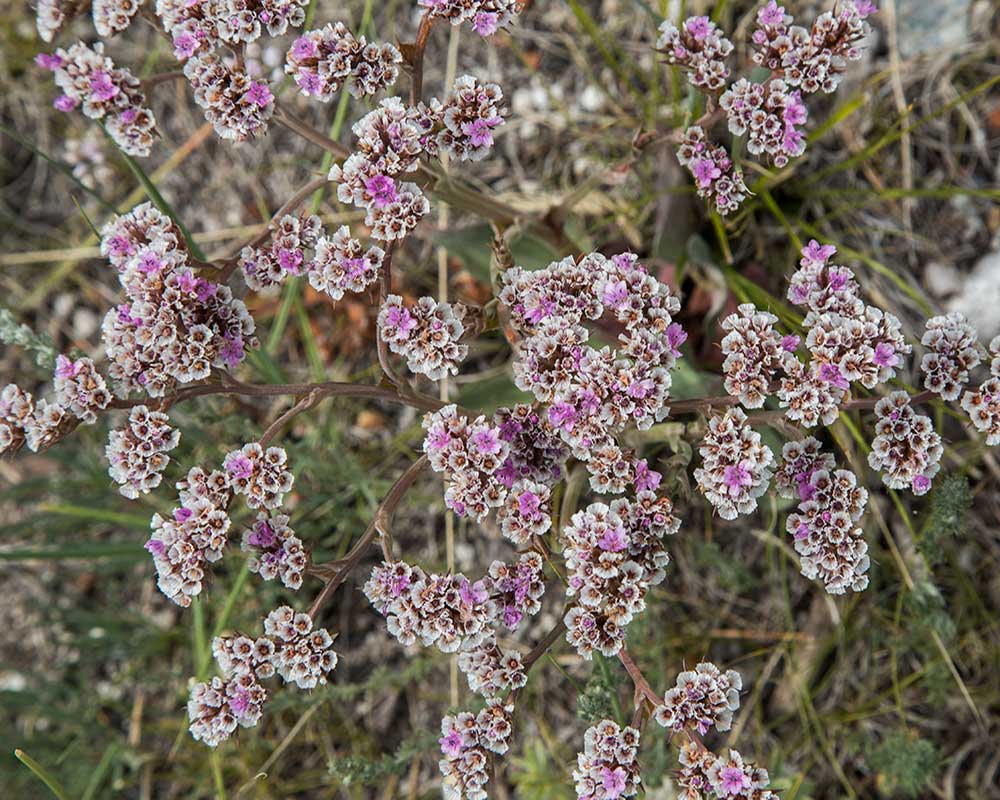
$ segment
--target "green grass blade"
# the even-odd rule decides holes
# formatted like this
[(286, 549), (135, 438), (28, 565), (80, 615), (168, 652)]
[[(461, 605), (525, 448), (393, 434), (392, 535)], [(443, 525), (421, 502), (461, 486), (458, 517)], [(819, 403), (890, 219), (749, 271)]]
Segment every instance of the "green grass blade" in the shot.
[(137, 514), (111, 511), (96, 507), (90, 507), (68, 504), (43, 504), (38, 508), (44, 512), (75, 517), (83, 520), (102, 521), (144, 531), (148, 529), (150, 522), (149, 517)]
[(22, 137), (14, 130), (0, 123), (0, 131), (4, 134), (49, 163), (60, 172), (64, 174), (82, 190), (93, 197), (107, 210), (115, 214), (119, 213), (118, 209), (94, 190), (87, 186), (73, 174), (71, 169), (57, 160), (51, 157)]
[(81, 800), (93, 800), (97, 797), (97, 793), (100, 788), (118, 753), (120, 748), (119, 743), (115, 742), (107, 747), (100, 761), (89, 779)]
[(23, 764), (40, 780), (47, 786), (54, 796), (62, 800), (70, 800), (69, 795), (59, 782), (52, 776), (36, 761), (24, 751), (19, 749), (14, 749), (14, 756)]
[(65, 560), (75, 560), (108, 559), (126, 561), (143, 561), (148, 555), (138, 543), (107, 543), (101, 544), (69, 545), (51, 549), (36, 549), (32, 548), (11, 550), (0, 552), (0, 561), (16, 562), (21, 561), (46, 560), (58, 561)]
[(161, 194), (153, 182), (138, 163), (133, 158), (123, 151), (105, 130), (105, 133), (118, 149), (120, 154), (144, 189), (146, 193), (159, 210), (168, 216), (176, 223), (182, 234), (192, 255), (200, 261), (207, 261), (206, 256), (176, 212), (166, 199)]

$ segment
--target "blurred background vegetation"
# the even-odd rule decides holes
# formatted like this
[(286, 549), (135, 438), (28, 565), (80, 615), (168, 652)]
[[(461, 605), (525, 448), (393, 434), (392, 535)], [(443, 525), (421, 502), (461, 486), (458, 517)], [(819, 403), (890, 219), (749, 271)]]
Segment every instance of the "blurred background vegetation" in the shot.
[[(962, 309), (988, 339), (1000, 331), (1000, 70), (997, 4), (978, 0), (884, 2), (864, 61), (851, 67), (839, 93), (811, 101), (807, 154), (779, 173), (744, 164), (753, 196), (731, 220), (708, 216), (667, 144), (653, 145), (625, 168), (637, 131), (670, 130), (697, 112), (697, 97), (650, 51), (661, 18), (705, 11), (732, 33), (741, 70), (752, 68), (745, 45), (755, 5), (741, 0), (535, 0), (511, 32), (484, 43), (471, 33), (434, 29), (428, 54), (427, 93), (442, 92), (449, 45), (456, 48), (458, 69), (501, 83), (512, 111), (492, 158), (461, 172), (530, 219), (557, 219), (568, 235), (563, 252), (529, 233), (515, 236), (515, 259), (532, 268), (571, 252), (633, 250), (684, 298), (681, 320), (690, 335), (674, 385), (680, 399), (718, 392), (718, 319), (747, 299), (796, 323), (782, 297), (800, 245), (812, 236), (835, 244), (874, 302), (900, 316), (912, 341), (933, 309)], [(437, 725), (451, 702), (450, 659), (436, 652), (402, 650), (358, 590), (370, 558), (325, 609), (320, 623), (338, 632), (341, 661), (331, 685), (311, 692), (276, 691), (261, 724), (212, 752), (189, 739), (185, 706), (189, 677), (213, 674), (208, 644), (218, 631), (256, 630), (260, 616), (282, 601), (304, 608), (320, 585), (310, 578), (298, 596), (248, 575), (242, 552), (230, 551), (201, 601), (184, 613), (159, 595), (144, 543), (152, 512), (168, 513), (175, 496), (168, 484), (194, 464), (217, 464), (228, 449), (254, 437), (288, 404), (202, 398), (171, 412), (183, 435), (161, 490), (130, 504), (113, 490), (103, 455), (106, 420), (44, 454), (0, 463), (0, 784), (6, 797), (44, 797), (43, 783), (12, 755), (16, 747), (71, 798), (430, 798), (439, 796)], [(835, 600), (801, 576), (783, 530), (787, 505), (770, 498), (757, 517), (721, 524), (688, 490), (688, 467), (702, 424), (667, 423), (641, 438), (645, 453), (665, 475), (685, 524), (670, 545), (674, 564), (629, 632), (629, 648), (656, 688), (665, 689), (679, 669), (706, 657), (742, 672), (748, 691), (728, 742), (765, 765), (785, 798), (1000, 797), (1000, 629), (1000, 472), (996, 459), (941, 406), (933, 413), (948, 442), (943, 481), (924, 499), (874, 490), (864, 527), (873, 558), (869, 590)], [(163, 136), (139, 176), (92, 123), (53, 111), (51, 80), (30, 62), (40, 47), (27, 6), (5, 2), (0, 13), (0, 339), (0, 380), (40, 389), (49, 379), (54, 352), (99, 353), (99, 321), (117, 294), (115, 276), (98, 255), (93, 228), (159, 189), (209, 254), (227, 254), (322, 166), (324, 153), (274, 126), (267, 138), (235, 148), (216, 138), (181, 83), (158, 86), (153, 102)], [(338, 557), (360, 535), (380, 497), (420, 448), (419, 417), (407, 409), (330, 399), (295, 422), (282, 438), (296, 474), (291, 523), (319, 562)], [(514, 743), (490, 789), (498, 798), (559, 800), (573, 797), (570, 775), (587, 720), (630, 715), (629, 681), (616, 661), (583, 662), (562, 641), (534, 669), (517, 711)], [(372, 311), (365, 297), (332, 304), (295, 279), (275, 295), (249, 297), (263, 343), (240, 373), (247, 381), (377, 380)], [(474, 303), (489, 298), (489, 225), (456, 207), (442, 230), (429, 218), (397, 258), (399, 284), (409, 297), (437, 291), (437, 248), (447, 247), (450, 296)], [(412, 491), (394, 527), (407, 559), (440, 570), (445, 562), (441, 484), (429, 477)], [(412, 0), (312, 1), (313, 27), (339, 19), (377, 39), (412, 41), (419, 15)], [(465, 406), (486, 409), (517, 400), (501, 338), (480, 339), (452, 390)], [(173, 69), (169, 46), (139, 21), (107, 50), (141, 77)], [(280, 96), (301, 115), (342, 142), (367, 107), (347, 96), (329, 106), (309, 104), (286, 86)], [(473, 575), (510, 551), (494, 528), (457, 525), (457, 568)], [(673, 755), (661, 730), (651, 729), (642, 753), (647, 798), (672, 798)], [(864, 433), (847, 414), (828, 434), (845, 461), (864, 474)], [(328, 225), (360, 221), (326, 189), (312, 203)], [(521, 644), (532, 644), (554, 622), (561, 606), (557, 586)], [(252, 52), (263, 75), (279, 69), (287, 41)], [(792, 0), (787, 9), (807, 20), (827, 4)], [(86, 18), (63, 33), (60, 42), (95, 37)], [(780, 432), (764, 429), (769, 445), (780, 447)], [(462, 682), (461, 705), (475, 703)]]

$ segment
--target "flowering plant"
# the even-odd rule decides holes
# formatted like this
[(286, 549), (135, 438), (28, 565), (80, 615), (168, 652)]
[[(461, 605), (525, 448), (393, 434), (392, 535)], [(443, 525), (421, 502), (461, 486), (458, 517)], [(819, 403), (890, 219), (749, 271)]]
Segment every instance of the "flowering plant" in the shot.
[[(707, 661), (678, 671), (674, 687), (656, 692), (627, 649), (627, 630), (649, 605), (652, 588), (670, 580), (668, 537), (684, 535), (674, 477), (640, 451), (668, 422), (702, 418), (693, 485), (722, 520), (737, 520), (780, 496), (796, 506), (785, 525), (803, 576), (833, 596), (866, 589), (872, 565), (861, 524), (870, 498), (867, 475), (839, 462), (824, 430), (855, 411), (873, 433), (867, 463), (887, 488), (926, 495), (941, 469), (944, 441), (920, 406), (932, 401), (956, 402), (989, 446), (1000, 443), (1000, 336), (985, 347), (960, 313), (930, 318), (920, 339), (922, 390), (906, 385), (915, 343), (897, 317), (870, 302), (851, 268), (835, 263), (836, 247), (810, 240), (788, 279), (787, 300), (802, 312), (781, 315), (746, 301), (721, 321), (722, 395), (672, 401), (671, 392), (686, 340), (680, 296), (631, 252), (572, 253), (537, 270), (519, 265), (510, 250), (511, 221), (499, 203), (446, 170), (489, 158), (509, 116), (502, 86), (469, 74), (456, 77), (440, 99), (423, 96), (423, 58), (435, 24), (467, 25), (485, 39), (515, 24), (524, 4), (509, 0), (419, 0), (420, 25), (413, 43), (374, 42), (337, 20), (300, 33), (308, 18), (302, 1), (158, 0), (154, 7), (94, 1), (94, 23), (102, 37), (125, 31), (140, 13), (170, 39), (178, 74), (141, 81), (106, 55), (104, 43), (77, 43), (37, 56), (60, 90), (55, 107), (96, 119), (124, 152), (142, 158), (157, 145), (151, 88), (164, 81), (182, 80), (219, 138), (239, 144), (282, 125), (325, 151), (331, 161), (228, 259), (204, 260), (171, 210), (149, 201), (109, 220), (100, 230), (100, 252), (117, 274), (122, 296), (101, 324), (103, 359), (58, 357), (49, 398), (36, 398), (12, 382), (0, 392), (0, 452), (42, 451), (103, 416), (118, 420), (107, 438), (109, 473), (122, 496), (133, 500), (159, 489), (183, 434), (170, 417), (178, 406), (211, 395), (293, 398), (287, 409), (250, 440), (225, 443), (209, 464), (182, 464), (173, 511), (153, 515), (147, 543), (162, 595), (182, 608), (211, 591), (213, 570), (238, 538), (252, 574), (307, 597), (267, 613), (259, 636), (219, 635), (211, 645), (219, 675), (191, 686), (188, 710), (191, 736), (212, 748), (263, 719), (276, 682), (307, 690), (336, 679), (335, 634), (318, 625), (331, 600), (374, 548), (380, 559), (363, 582), (365, 595), (399, 645), (433, 647), (451, 655), (482, 702), (441, 719), (440, 768), (446, 797), (485, 798), (492, 768), (517, 734), (517, 702), (535, 664), (562, 639), (583, 659), (619, 659), (634, 683), (634, 711), (629, 726), (604, 718), (585, 731), (572, 779), (579, 799), (600, 800), (636, 796), (642, 785), (640, 746), (653, 719), (679, 747), (677, 782), (687, 798), (771, 798), (768, 772), (733, 748), (714, 752), (701, 740), (713, 730), (728, 731), (740, 706), (741, 676)], [(859, 60), (872, 2), (844, 0), (803, 28), (774, 0), (758, 8), (749, 43), (764, 80), (730, 73), (734, 44), (708, 16), (661, 24), (653, 50), (704, 96), (704, 114), (673, 130), (637, 138), (666, 138), (714, 213), (730, 215), (750, 196), (744, 164), (783, 168), (805, 151), (809, 96), (836, 91), (849, 62)], [(363, 398), (422, 411), (421, 455), (398, 477), (350, 551), (333, 561), (319, 563), (295, 529), (296, 466), (278, 442), (290, 421), (331, 397)], [(375, 297), (379, 382), (246, 383), (237, 375), (261, 342), (247, 298), (300, 276), (331, 301)], [(485, 207), (494, 212), (490, 297), (481, 305), (399, 293), (398, 259), (418, 240), (436, 203)], [(509, 554), (475, 573), (435, 572), (407, 561), (393, 535), (392, 517), (427, 470), (441, 475), (446, 512), (501, 531)], [(246, 45), (294, 31), (283, 69), (293, 93), (327, 104), (343, 92), (372, 103), (345, 147), (291, 114), (280, 83), (249, 74)], [(502, 333), (524, 401), (486, 412), (448, 401), (447, 380), (462, 371), (482, 334)], [(361, 223), (329, 230), (304, 202), (328, 182)], [(47, 42), (83, 4), (46, 0), (38, 5), (38, 31)], [(528, 649), (510, 641), (547, 605), (558, 610), (556, 623)], [(250, 528), (238, 531), (232, 513), (241, 503), (255, 515)], [(764, 426), (790, 433), (778, 453), (761, 433)], [(391, 95), (403, 72), (409, 75), (409, 95)]]

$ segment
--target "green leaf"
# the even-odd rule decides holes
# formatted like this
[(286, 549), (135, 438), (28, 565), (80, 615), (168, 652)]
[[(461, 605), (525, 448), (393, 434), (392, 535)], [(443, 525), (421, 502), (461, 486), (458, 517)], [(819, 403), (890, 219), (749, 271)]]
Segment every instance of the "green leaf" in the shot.
[(22, 750), (14, 749), (14, 756), (23, 764), (40, 780), (47, 786), (54, 796), (62, 800), (69, 800), (69, 796), (66, 791), (59, 782), (44, 769), (41, 765)]
[(39, 506), (39, 510), (50, 513), (69, 516), (81, 519), (106, 522), (134, 529), (145, 531), (149, 528), (150, 521), (148, 516), (137, 514), (111, 511), (97, 507), (90, 507), (67, 504), (43, 504)]
[[(490, 274), (491, 244), (493, 240), (493, 231), (487, 223), (440, 232), (433, 235), (434, 241), (463, 263), (467, 270), (477, 278), (489, 283)], [(523, 233), (512, 240), (510, 245), (515, 264), (529, 270), (541, 269), (558, 259), (558, 254), (545, 242), (531, 233)]]
[(170, 204), (162, 195), (153, 182), (138, 163), (133, 158), (123, 151), (102, 126), (102, 129), (116, 147), (130, 169), (143, 187), (149, 197), (159, 210), (168, 216), (176, 223), (182, 234), (192, 255), (200, 261), (207, 261), (206, 256), (178, 215)]

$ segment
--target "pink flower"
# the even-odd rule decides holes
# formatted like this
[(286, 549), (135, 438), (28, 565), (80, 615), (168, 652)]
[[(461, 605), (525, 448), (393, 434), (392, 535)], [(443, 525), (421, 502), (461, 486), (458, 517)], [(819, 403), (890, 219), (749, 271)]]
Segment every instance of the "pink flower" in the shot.
[(394, 329), (400, 334), (406, 336), (412, 329), (416, 327), (417, 322), (407, 309), (402, 307), (391, 307), (388, 311), (386, 318), (386, 323), (387, 327)]
[(836, 247), (832, 245), (821, 245), (814, 239), (809, 241), (806, 247), (802, 249), (801, 254), (804, 258), (810, 261), (822, 263), (826, 263), (836, 252)]
[(711, 33), (713, 26), (708, 16), (698, 16), (689, 18), (684, 24), (685, 29), (697, 40), (701, 40)]
[(322, 82), (319, 75), (307, 69), (303, 68), (298, 70), (295, 81), (305, 95), (318, 95), (322, 93)]
[(786, 352), (792, 353), (798, 348), (800, 341), (800, 337), (794, 334), (790, 334), (782, 338), (780, 347)]
[(751, 473), (742, 462), (739, 464), (727, 466), (724, 471), (723, 481), (729, 488), (730, 495), (738, 495), (743, 487), (749, 486), (754, 482)]
[(63, 94), (55, 98), (52, 105), (59, 111), (66, 113), (73, 111), (78, 104), (77, 100), (67, 95)]
[(198, 44), (197, 38), (187, 33), (183, 33), (174, 39), (174, 54), (179, 59), (186, 59), (191, 57), (196, 51)]
[(265, 548), (269, 548), (273, 546), (276, 539), (276, 535), (272, 527), (265, 521), (260, 521), (253, 526), (252, 532), (248, 538), (248, 543), (256, 547)]
[(720, 775), (721, 782), (717, 790), (723, 797), (737, 794), (751, 787), (751, 780), (742, 769), (735, 767), (726, 767), (721, 770)]
[(645, 459), (636, 462), (636, 472), (635, 487), (637, 492), (648, 491), (652, 491), (658, 488), (662, 479), (662, 474), (649, 468)]
[(477, 605), (486, 601), (489, 595), (482, 580), (472, 583), (467, 579), (463, 579), (459, 592), (462, 601), (469, 605)]
[(912, 484), (914, 492), (917, 494), (925, 494), (930, 489), (931, 483), (930, 479), (923, 475), (917, 475), (913, 480)]
[(482, 453), (489, 454), (497, 454), (501, 449), (501, 443), (499, 437), (495, 431), (488, 429), (482, 429), (473, 433), (469, 440), (471, 445), (477, 450)]
[(849, 383), (846, 378), (842, 375), (840, 368), (834, 364), (827, 363), (821, 366), (819, 372), (819, 378), (825, 382), (829, 383), (838, 388), (845, 389), (849, 388)]
[(759, 10), (758, 15), (758, 21), (761, 25), (776, 26), (783, 24), (785, 15), (785, 10), (774, 1), (776, 0), (770, 0), (767, 5)]
[(381, 209), (386, 207), (397, 200), (398, 196), (394, 180), (388, 176), (379, 174), (365, 180), (365, 189), (372, 197), (375, 207)]
[(94, 71), (89, 78), (89, 84), (90, 94), (93, 99), (104, 102), (111, 99), (117, 95), (120, 91), (119, 87), (113, 82), (108, 74), (102, 71)]
[(625, 549), (627, 545), (627, 541), (622, 530), (619, 527), (607, 530), (598, 542), (598, 546), (602, 550), (608, 552), (619, 552)]
[(250, 698), (248, 693), (243, 690), (237, 690), (233, 697), (229, 701), (229, 705), (233, 712), (238, 718), (246, 712), (250, 705)]
[(274, 96), (266, 85), (255, 81), (251, 83), (245, 95), (246, 100), (259, 106), (264, 107), (273, 102)]
[(602, 298), (603, 305), (613, 308), (618, 308), (628, 299), (628, 289), (625, 281), (616, 281), (605, 288)]
[(150, 539), (144, 544), (144, 548), (149, 552), (155, 556), (163, 556), (166, 549), (164, 543), (157, 539)]
[(303, 253), (299, 250), (292, 250), (281, 248), (278, 253), (278, 262), (282, 269), (296, 275), (300, 273), (304, 258)]
[(318, 53), (315, 42), (309, 36), (303, 36), (296, 39), (293, 44), (290, 51), (291, 56), (297, 60), (303, 60), (315, 57)]
[(577, 417), (577, 412), (571, 404), (562, 402), (552, 404), (549, 409), (549, 421), (558, 428), (572, 427)]
[(469, 137), (470, 143), (475, 147), (492, 147), (494, 141), (491, 129), (497, 126), (503, 121), (498, 117), (489, 120), (483, 119), (477, 119), (471, 122), (463, 123), (461, 127), (462, 133)]
[(540, 499), (533, 492), (525, 491), (518, 496), (518, 510), (521, 515), (525, 517), (534, 517), (539, 513), (540, 505)]
[(34, 59), (36, 64), (40, 67), (47, 70), (54, 71), (63, 66), (63, 59), (59, 56), (55, 54), (38, 53)]
[(64, 355), (60, 354), (57, 357), (55, 374), (59, 377), (68, 379), (76, 376), (79, 371), (75, 363)]
[(679, 323), (672, 323), (667, 329), (666, 333), (668, 344), (674, 357), (680, 357), (679, 346), (685, 342), (687, 338), (687, 334)]
[(463, 748), (462, 736), (458, 731), (453, 729), (438, 740), (443, 754), (450, 758), (455, 758), (460, 754)]
[(878, 11), (877, 5), (871, 0), (854, 0), (854, 4), (858, 14), (858, 16), (864, 19)]
[(626, 773), (623, 767), (619, 766), (613, 770), (606, 766), (601, 768), (601, 775), (602, 787), (604, 790), (604, 797), (608, 800), (614, 800), (620, 797), (625, 789), (626, 783)]
[(480, 12), (475, 18), (473, 24), (473, 29), (482, 37), (487, 37), (492, 35), (498, 30), (499, 24), (499, 19), (497, 14), (489, 12)]
[(891, 344), (881, 342), (875, 348), (874, 360), (877, 365), (884, 367), (893, 367), (899, 363), (899, 358)]
[(692, 172), (700, 187), (705, 188), (711, 186), (712, 183), (721, 176), (722, 172), (713, 160), (709, 159), (699, 159), (691, 165)]
[(239, 453), (234, 454), (224, 462), (224, 468), (231, 476), (237, 479), (247, 479), (253, 474), (253, 465), (249, 458)]

